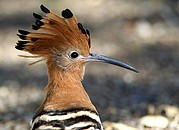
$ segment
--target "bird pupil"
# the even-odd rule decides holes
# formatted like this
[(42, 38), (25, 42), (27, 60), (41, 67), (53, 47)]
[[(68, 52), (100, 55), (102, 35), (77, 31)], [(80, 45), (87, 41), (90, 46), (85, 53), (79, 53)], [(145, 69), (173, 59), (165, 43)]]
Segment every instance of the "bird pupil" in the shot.
[(71, 58), (76, 58), (80, 55), (76, 52), (72, 52), (71, 54)]

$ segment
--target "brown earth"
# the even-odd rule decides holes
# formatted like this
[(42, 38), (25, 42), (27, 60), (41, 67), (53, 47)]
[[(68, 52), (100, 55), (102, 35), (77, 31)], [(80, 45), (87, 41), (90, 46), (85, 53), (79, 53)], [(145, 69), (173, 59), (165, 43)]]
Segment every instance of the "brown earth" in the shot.
[[(75, 13), (79, 21), (83, 23), (85, 27), (91, 31), (92, 37), (92, 51), (119, 59), (133, 66), (141, 72), (138, 74), (113, 66), (101, 63), (94, 63), (87, 65), (86, 75), (83, 81), (85, 88), (93, 102), (97, 108), (103, 121), (114, 122), (118, 122), (138, 128), (139, 120), (142, 117), (149, 114), (157, 114), (166, 116), (168, 119), (173, 120), (173, 118), (166, 114), (167, 112), (158, 108), (164, 104), (173, 106), (178, 108), (179, 100), (179, 28), (179, 1), (175, 0), (152, 0), (148, 1), (136, 0), (113, 0), (109, 1), (105, 0), (79, 0), (75, 2), (71, 0), (51, 1), (44, 0), (34, 1), (16, 0), (13, 1), (1, 0), (0, 5), (0, 39), (1, 43), (0, 52), (0, 124), (0, 130), (24, 130), (29, 129), (29, 124), (34, 112), (43, 99), (44, 93), (44, 88), (47, 83), (47, 76), (44, 63), (40, 63), (31, 67), (27, 67), (27, 64), (34, 60), (29, 60), (18, 57), (18, 54), (25, 54), (13, 48), (18, 39), (16, 36), (17, 29), (27, 29), (31, 30), (30, 26), (33, 22), (32, 12), (36, 12), (42, 14), (39, 9), (40, 4), (43, 4), (55, 12), (59, 14), (62, 9), (69, 8)], [(174, 130), (178, 128), (171, 127), (167, 130)], [(153, 111), (150, 106), (153, 106)]]

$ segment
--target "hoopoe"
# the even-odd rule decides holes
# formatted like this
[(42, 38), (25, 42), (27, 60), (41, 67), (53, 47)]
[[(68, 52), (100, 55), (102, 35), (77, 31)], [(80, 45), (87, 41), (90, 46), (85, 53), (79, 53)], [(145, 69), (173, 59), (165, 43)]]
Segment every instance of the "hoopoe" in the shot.
[(44, 101), (40, 107), (36, 111), (32, 120), (31, 130), (103, 130), (102, 124), (99, 116), (97, 111), (95, 107), (92, 103), (81, 82), (83, 78), (85, 66), (86, 62), (97, 61), (104, 62), (122, 67), (128, 69), (137, 73), (136, 69), (124, 63), (108, 57), (94, 53), (90, 52), (91, 43), (90, 38), (90, 32), (84, 28), (82, 24), (78, 22), (72, 12), (68, 9), (62, 10), (62, 17), (60, 17), (50, 10), (43, 5), (39, 6), (46, 16), (42, 17), (40, 14), (32, 13), (35, 18), (35, 24), (31, 27), (36, 31), (32, 32), (22, 30), (18, 30), (19, 34), (17, 34), (20, 39), (15, 47), (16, 49), (25, 51), (34, 55), (32, 56), (23, 56), (27, 58), (32, 58), (41, 57), (42, 59), (34, 63), (45, 60), (47, 65), (48, 73), (48, 84), (46, 88), (46, 96)]

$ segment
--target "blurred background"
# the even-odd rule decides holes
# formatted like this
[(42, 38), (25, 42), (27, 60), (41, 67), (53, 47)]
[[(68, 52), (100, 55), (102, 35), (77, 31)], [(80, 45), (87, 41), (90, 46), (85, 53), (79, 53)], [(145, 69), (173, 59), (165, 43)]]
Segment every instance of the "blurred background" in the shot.
[[(47, 76), (45, 63), (39, 63), (29, 67), (28, 66), (33, 60), (25, 59), (17, 56), (25, 53), (15, 50), (14, 46), (18, 39), (16, 35), (18, 29), (32, 30), (31, 25), (34, 21), (32, 14), (34, 12), (44, 15), (38, 7), (42, 4), (60, 15), (62, 10), (66, 8), (71, 9), (81, 23), (90, 30), (92, 37), (92, 51), (101, 54), (118, 59), (133, 66), (139, 70), (139, 74), (120, 68), (114, 66), (101, 63), (96, 63), (88, 64), (85, 77), (83, 83), (91, 99), (97, 108), (103, 122), (107, 122), (105, 126), (107, 130), (118, 129), (108, 127), (110, 122), (121, 123), (138, 129), (140, 124), (144, 125), (143, 129), (153, 128), (142, 122), (141, 124), (141, 118), (148, 115), (156, 116), (161, 115), (169, 122), (165, 128), (171, 130), (179, 128), (177, 119), (179, 99), (179, 9), (179, 0), (87, 0), (80, 0), (76, 1), (72, 0), (35, 0), (31, 1), (23, 0), (0, 0), (0, 39), (1, 43), (0, 52), (0, 124), (0, 130), (24, 130), (29, 129), (29, 123), (35, 111), (44, 99), (44, 88), (47, 84)], [(173, 126), (173, 121), (177, 122)]]

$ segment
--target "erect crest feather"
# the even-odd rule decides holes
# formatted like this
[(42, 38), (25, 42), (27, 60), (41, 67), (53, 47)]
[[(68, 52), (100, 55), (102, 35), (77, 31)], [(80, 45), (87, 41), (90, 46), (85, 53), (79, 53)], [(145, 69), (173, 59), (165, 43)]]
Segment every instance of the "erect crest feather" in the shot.
[(32, 32), (31, 32), (23, 30), (18, 30), (19, 34), (17, 34), (21, 40), (20, 39), (15, 47), (16, 49), (26, 51), (34, 55), (37, 55), (37, 57), (46, 57), (53, 54), (54, 50), (63, 51), (71, 47), (80, 50), (83, 55), (87, 55), (88, 52), (89, 54), (90, 42), (90, 36), (89, 31), (84, 29), (81, 23), (78, 23), (75, 17), (72, 12), (68, 9), (63, 10), (62, 13), (62, 17), (60, 17), (45, 7), (46, 6), (40, 5), (41, 10), (46, 14), (43, 18), (40, 14), (33, 13), (33, 15), (35, 19), (35, 24), (31, 27), (36, 31)]

